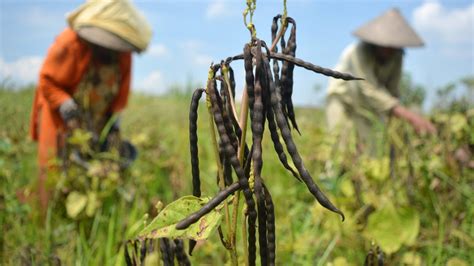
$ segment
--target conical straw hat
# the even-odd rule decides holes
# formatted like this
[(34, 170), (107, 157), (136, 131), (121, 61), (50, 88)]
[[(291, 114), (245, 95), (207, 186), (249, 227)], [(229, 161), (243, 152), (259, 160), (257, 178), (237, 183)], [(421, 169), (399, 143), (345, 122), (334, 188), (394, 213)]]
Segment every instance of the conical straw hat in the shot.
[(418, 36), (414, 30), (402, 16), (397, 8), (394, 8), (389, 10), (380, 16), (370, 21), (356, 30), (353, 34), (357, 37), (366, 42), (381, 46), (397, 48), (412, 47), (417, 47), (424, 46), (423, 40)]

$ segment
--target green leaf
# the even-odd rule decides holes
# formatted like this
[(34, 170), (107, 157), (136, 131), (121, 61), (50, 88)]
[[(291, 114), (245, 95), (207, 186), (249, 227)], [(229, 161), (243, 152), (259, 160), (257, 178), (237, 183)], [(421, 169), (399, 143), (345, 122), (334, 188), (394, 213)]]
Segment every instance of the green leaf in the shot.
[(467, 128), (467, 121), (466, 117), (463, 114), (457, 113), (451, 117), (450, 124), (450, 130), (455, 133), (457, 133), (464, 129), (466, 126)]
[(72, 191), (67, 197), (66, 202), (66, 209), (68, 216), (74, 219), (75, 218), (83, 211), (86, 206), (87, 202), (87, 196), (76, 191)]
[(86, 214), (89, 217), (95, 216), (94, 215), (96, 211), (100, 206), (100, 202), (99, 200), (96, 192), (89, 192), (87, 196), (87, 197)]
[(460, 259), (456, 257), (454, 257), (452, 258), (447, 261), (446, 266), (468, 266), (469, 264), (464, 260)]
[(7, 154), (11, 152), (12, 150), (12, 145), (10, 140), (6, 138), (2, 138), (4, 139), (0, 139), (0, 154)]
[(415, 266), (421, 266), (422, 264), (422, 260), (420, 255), (416, 253), (412, 252), (405, 252), (402, 258), (402, 263), (406, 265)]
[(383, 205), (381, 209), (376, 210), (374, 213), (369, 216), (368, 220), (368, 224), (366, 228), (366, 234), (370, 239), (374, 239), (379, 244), (383, 251), (389, 254), (396, 252), (401, 246), (403, 242), (400, 237), (400, 233), (403, 229), (398, 215), (395, 208), (391, 202), (387, 202), (387, 203)]
[(68, 139), (68, 141), (70, 144), (82, 146), (83, 145), (87, 145), (88, 143), (92, 138), (92, 133), (84, 130), (78, 129), (74, 129), (76, 130), (73, 130), (72, 134)]
[(350, 179), (349, 178), (345, 178), (340, 184), (340, 189), (344, 196), (349, 197), (353, 197), (355, 193), (355, 191), (352, 183)]
[(153, 253), (146, 256), (143, 264), (144, 266), (148, 266), (161, 265), (159, 258), (160, 260), (160, 258), (157, 252), (153, 252)]
[(398, 251), (403, 244), (412, 245), (415, 241), (418, 235), (420, 222), (419, 214), (414, 209), (408, 208), (401, 208), (397, 210), (391, 202), (386, 202), (382, 207), (374, 212), (368, 219), (368, 224), (365, 230), (366, 236), (375, 240), (386, 253), (390, 254)]
[(387, 157), (380, 158), (382, 159), (369, 158), (363, 163), (364, 165), (363, 169), (366, 169), (366, 175), (372, 179), (380, 181), (386, 180), (388, 178), (390, 170), (389, 165), (389, 158)]
[(348, 266), (352, 265), (345, 259), (347, 258), (342, 257), (338, 257), (336, 258), (331, 262), (327, 264), (329, 265), (336, 266)]
[(152, 239), (165, 237), (172, 238), (177, 238), (199, 240), (207, 239), (213, 231), (218, 227), (221, 221), (222, 214), (218, 211), (219, 207), (213, 210), (204, 216), (194, 224), (183, 230), (177, 230), (175, 227), (178, 222), (200, 209), (205, 204), (211, 199), (208, 197), (199, 198), (192, 196), (185, 196), (167, 205), (153, 220), (148, 226), (141, 231), (138, 235), (139, 238), (152, 238)]
[(401, 233), (400, 237), (403, 241), (403, 243), (409, 245), (413, 245), (415, 242), (419, 232), (420, 223), (420, 219), (419, 215), (416, 211), (416, 210), (409, 208), (403, 208), (399, 209), (399, 214), (401, 225), (403, 229), (400, 233)]

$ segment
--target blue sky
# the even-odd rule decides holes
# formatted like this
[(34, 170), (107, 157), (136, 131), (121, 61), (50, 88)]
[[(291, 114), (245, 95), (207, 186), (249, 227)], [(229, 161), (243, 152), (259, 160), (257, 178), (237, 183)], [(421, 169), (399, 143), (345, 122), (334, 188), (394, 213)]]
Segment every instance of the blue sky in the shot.
[[(412, 74), (414, 81), (427, 87), (431, 98), (437, 87), (474, 73), (474, 2), (467, 0), (443, 1), (383, 1), (353, 0), (335, 1), (287, 0), (288, 14), (297, 20), (298, 57), (325, 67), (335, 67), (343, 48), (356, 40), (351, 34), (356, 28), (392, 7), (398, 7), (404, 16), (426, 42), (426, 47), (406, 50), (404, 69)], [(160, 94), (175, 84), (183, 84), (189, 81), (203, 85), (207, 76), (207, 68), (212, 61), (217, 62), (228, 56), (241, 53), (244, 43), (249, 40), (249, 34), (242, 21), (245, 0), (171, 0), (151, 1), (138, 0), (134, 3), (144, 14), (152, 25), (154, 34), (147, 52), (134, 56), (133, 81), (133, 90)], [(65, 14), (80, 5), (84, 1), (58, 0), (0, 0), (0, 80), (7, 78), (18, 84), (35, 82), (43, 59), (55, 36), (66, 26)], [(295, 84), (294, 101), (300, 105), (322, 105), (328, 78), (298, 68), (295, 73)], [(259, 38), (269, 41), (271, 20), (274, 15), (282, 11), (282, 0), (258, 0), (254, 20)], [(242, 88), (243, 68), (241, 62), (234, 65), (237, 78), (237, 86)], [(314, 90), (316, 86), (322, 87), (319, 91)]]

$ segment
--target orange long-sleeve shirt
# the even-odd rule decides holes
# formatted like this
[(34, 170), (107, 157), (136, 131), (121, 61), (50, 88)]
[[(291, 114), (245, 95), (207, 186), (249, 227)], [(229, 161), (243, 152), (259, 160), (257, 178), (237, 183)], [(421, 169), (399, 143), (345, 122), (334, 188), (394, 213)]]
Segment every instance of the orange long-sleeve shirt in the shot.
[[(49, 159), (54, 158), (57, 153), (58, 134), (64, 131), (64, 123), (59, 114), (58, 109), (61, 104), (72, 97), (76, 90), (91, 60), (91, 51), (87, 44), (70, 28), (66, 28), (57, 38), (49, 49), (39, 75), (39, 80), (33, 104), (30, 126), (30, 134), (33, 140), (38, 141), (38, 157), (40, 166), (46, 166)], [(127, 104), (130, 87), (131, 65), (131, 52), (120, 53), (119, 63), (119, 67), (121, 75), (120, 88), (118, 94), (110, 107), (110, 112), (120, 112)]]

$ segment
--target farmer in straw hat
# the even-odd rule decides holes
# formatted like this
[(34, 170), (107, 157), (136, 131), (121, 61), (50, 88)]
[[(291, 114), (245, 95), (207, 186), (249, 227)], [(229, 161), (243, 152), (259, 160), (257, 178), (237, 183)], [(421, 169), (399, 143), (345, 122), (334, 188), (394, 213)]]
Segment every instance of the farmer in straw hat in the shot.
[[(40, 203), (42, 211), (46, 210), (48, 202), (48, 194), (46, 186), (46, 171), (51, 160), (56, 157), (62, 143), (61, 138), (67, 132), (77, 128), (86, 129), (96, 135), (100, 134), (111, 117), (116, 117), (126, 106), (130, 88), (132, 52), (141, 52), (146, 49), (151, 37), (151, 28), (145, 19), (127, 0), (105, 1), (90, 0), (68, 15), (67, 20), (69, 25), (57, 38), (49, 49), (43, 65), (40, 71), (39, 80), (34, 100), (30, 127), (31, 137), (38, 142), (38, 156), (40, 172), (38, 186)], [(85, 122), (84, 115), (88, 118)]]
[(350, 45), (344, 52), (336, 69), (342, 72), (347, 72), (365, 79), (361, 81), (346, 82), (335, 79), (330, 80), (328, 91), (327, 108), (327, 119), (330, 130), (338, 130), (343, 134), (350, 132), (349, 128), (355, 128), (360, 146), (372, 146), (374, 141), (371, 137), (373, 130), (373, 124), (375, 120), (384, 120), (391, 115), (398, 117), (412, 125), (418, 133), (431, 133), (435, 131), (434, 127), (428, 120), (400, 105), (399, 100), (399, 85), (402, 71), (403, 49), (407, 47), (419, 47), (425, 45), (421, 39), (409, 25), (397, 9), (392, 9), (357, 29), (353, 34), (360, 39), (359, 43)]

